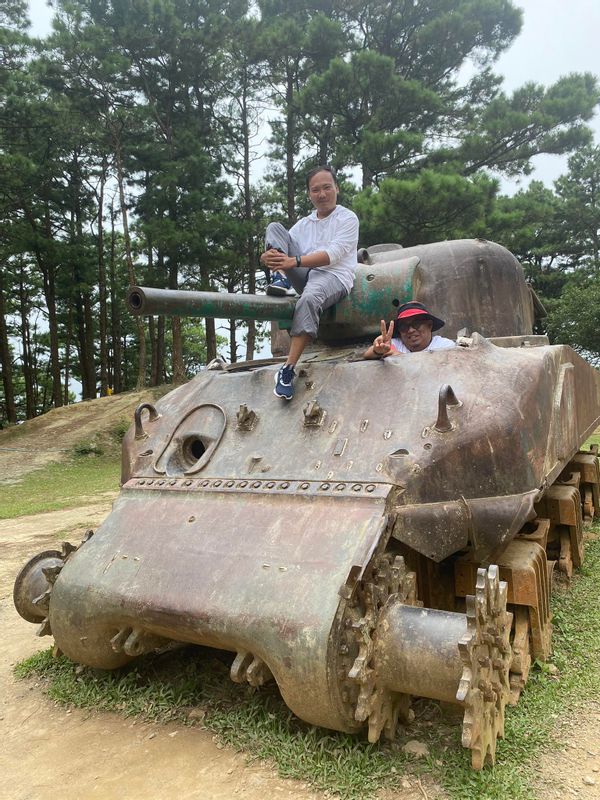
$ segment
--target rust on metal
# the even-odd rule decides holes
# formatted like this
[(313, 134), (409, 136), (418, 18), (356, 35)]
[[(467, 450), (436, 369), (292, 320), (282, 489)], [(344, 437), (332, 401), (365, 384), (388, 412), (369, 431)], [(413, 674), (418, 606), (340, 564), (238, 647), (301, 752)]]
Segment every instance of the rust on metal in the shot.
[[(568, 575), (583, 562), (583, 523), (600, 514), (598, 452), (579, 450), (600, 421), (600, 376), (574, 350), (533, 334), (534, 321), (544, 313), (515, 258), (501, 246), (482, 240), (466, 240), (405, 248), (376, 246), (363, 252), (351, 295), (322, 314), (318, 341), (298, 365), (295, 398), (288, 404), (273, 395), (273, 377), (283, 358), (226, 364), (220, 357), (189, 382), (152, 404), (141, 404), (123, 441), (121, 494), (98, 531), (75, 550), (47, 551), (29, 561), (16, 579), (14, 596), (19, 613), (55, 639), (56, 647), (77, 663), (114, 669), (157, 647), (192, 642), (232, 652), (231, 679), (258, 687), (274, 679), (289, 709), (309, 723), (350, 733), (366, 729), (370, 741), (394, 736), (398, 722), (411, 723), (413, 695), (457, 703), (464, 708), (463, 739), (476, 770), (494, 761), (498, 738), (504, 734), (504, 709), (524, 692), (532, 660), (548, 658), (551, 648), (550, 596), (554, 563)], [(132, 311), (275, 321), (282, 330), (290, 325), (296, 300), (221, 293), (187, 293), (135, 287), (128, 297)], [(361, 354), (380, 329), (380, 319), (394, 319), (399, 302), (419, 300), (447, 322), (442, 334), (458, 340), (455, 348), (366, 361)]]
[(453, 390), (450, 385), (444, 384), (439, 388), (438, 414), (434, 429), (439, 432), (444, 432), (451, 431), (453, 426), (448, 417), (448, 406), (458, 406), (459, 402), (456, 397)]
[(148, 438), (148, 434), (144, 430), (142, 418), (143, 411), (147, 410), (149, 413), (149, 421), (152, 422), (158, 419), (159, 415), (154, 406), (149, 401), (141, 404), (136, 408), (134, 413), (135, 435), (135, 440), (142, 440)]
[(548, 548), (558, 560), (559, 569), (571, 578), (574, 567), (581, 566), (584, 554), (583, 533), (583, 511), (582, 500), (578, 487), (573, 485), (557, 484), (549, 488), (543, 498), (536, 504), (536, 508), (540, 515), (546, 517), (550, 520), (550, 528), (548, 538)]

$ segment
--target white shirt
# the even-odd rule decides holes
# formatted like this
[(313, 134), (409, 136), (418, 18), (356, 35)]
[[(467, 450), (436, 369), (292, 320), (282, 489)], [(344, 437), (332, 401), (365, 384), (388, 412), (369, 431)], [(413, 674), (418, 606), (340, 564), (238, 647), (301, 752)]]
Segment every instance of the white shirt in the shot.
[[(454, 348), (457, 344), (452, 340), (448, 339), (438, 335), (434, 335), (429, 345), (424, 350), (416, 352), (424, 352)], [(391, 343), (396, 350), (401, 353), (413, 353), (404, 344), (400, 339), (392, 338)]]
[(297, 246), (301, 255), (306, 255), (319, 251), (327, 252), (330, 262), (328, 266), (313, 268), (319, 271), (325, 271), (335, 275), (349, 292), (353, 286), (357, 260), (357, 251), (359, 228), (358, 218), (351, 210), (337, 204), (335, 208), (326, 218), (319, 219), (315, 209), (310, 215), (299, 220), (289, 231)]

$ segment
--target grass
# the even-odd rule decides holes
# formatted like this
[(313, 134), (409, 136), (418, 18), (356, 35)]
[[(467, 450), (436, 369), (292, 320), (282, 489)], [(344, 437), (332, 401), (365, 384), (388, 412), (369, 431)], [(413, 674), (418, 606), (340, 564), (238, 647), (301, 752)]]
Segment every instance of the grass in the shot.
[(105, 492), (119, 490), (120, 460), (112, 450), (103, 454), (97, 455), (93, 454), (79, 455), (75, 453), (65, 461), (53, 462), (40, 469), (27, 473), (19, 483), (2, 485), (0, 493), (0, 519), (7, 519), (29, 514), (34, 514), (98, 502), (98, 494)]
[(600, 446), (600, 429), (598, 429), (587, 439), (583, 447), (585, 449), (589, 449), (589, 446), (594, 444)]
[(552, 661), (559, 671), (553, 675), (545, 664), (537, 664), (517, 707), (507, 710), (505, 740), (499, 744), (495, 768), (476, 773), (470, 773), (464, 754), (455, 749), (449, 755), (441, 781), (452, 798), (499, 800), (535, 797), (531, 784), (536, 761), (541, 751), (557, 745), (554, 731), (558, 720), (566, 715), (572, 715), (592, 699), (600, 699), (600, 598), (597, 588), (600, 578), (600, 540), (588, 543), (585, 566), (574, 580), (569, 592), (559, 586), (553, 597), (554, 650)]
[[(15, 667), (18, 677), (41, 676), (51, 698), (68, 705), (122, 713), (159, 721), (175, 720), (191, 725), (190, 710), (201, 708), (202, 725), (218, 735), (223, 743), (274, 765), (282, 776), (300, 779), (347, 800), (373, 797), (380, 788), (396, 789), (403, 774), (419, 778), (425, 774), (443, 787), (451, 800), (530, 800), (536, 796), (532, 785), (536, 761), (542, 751), (552, 746), (557, 719), (574, 713), (590, 699), (600, 698), (600, 597), (597, 588), (600, 578), (600, 540), (589, 542), (585, 565), (567, 592), (559, 587), (553, 599), (555, 633), (553, 662), (558, 672), (538, 663), (517, 707), (507, 709), (505, 739), (498, 744), (496, 765), (476, 774), (471, 770), (469, 753), (460, 746), (460, 725), (445, 718), (435, 702), (416, 701), (416, 720), (395, 742), (369, 745), (363, 737), (345, 735), (305, 725), (290, 713), (273, 685), (257, 690), (230, 683), (228, 666), (200, 647), (140, 658), (131, 667), (114, 672), (103, 672), (75, 666), (64, 657), (52, 658), (51, 651), (41, 652)], [(400, 749), (409, 738), (427, 743), (431, 756), (416, 762)]]

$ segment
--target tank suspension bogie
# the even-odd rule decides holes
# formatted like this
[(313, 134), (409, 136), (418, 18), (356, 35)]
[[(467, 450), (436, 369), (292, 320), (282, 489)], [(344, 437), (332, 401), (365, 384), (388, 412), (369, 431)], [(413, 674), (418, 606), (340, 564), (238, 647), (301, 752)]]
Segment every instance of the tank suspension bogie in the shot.
[(172, 643), (171, 640), (153, 634), (141, 628), (130, 626), (123, 626), (110, 639), (110, 643), (112, 650), (116, 653), (122, 653), (133, 658), (158, 649), (166, 647)]
[(247, 683), (251, 686), (256, 688), (265, 684), (273, 680), (273, 676), (268, 666), (261, 658), (246, 650), (238, 651), (230, 669), (230, 676), (232, 681), (238, 683)]
[[(544, 660), (548, 658), (551, 652), (551, 641), (552, 631), (550, 606), (551, 576), (554, 563), (547, 561), (545, 551), (538, 543), (517, 538), (496, 558), (500, 571), (500, 576), (508, 585), (508, 601), (510, 605), (528, 607), (531, 629), (533, 657)], [(477, 572), (478, 564), (465, 556), (457, 561), (455, 567), (456, 589), (457, 596), (465, 596)]]
[(584, 525), (591, 524), (594, 518), (600, 516), (600, 465), (598, 459), (598, 445), (593, 445), (589, 451), (581, 451), (576, 454), (563, 471), (559, 479), (561, 483), (575, 485), (579, 490), (581, 498)]
[(513, 616), (513, 628), (511, 637), (512, 645), (512, 659), (510, 669), (510, 705), (516, 705), (527, 682), (532, 661), (531, 646), (531, 629), (529, 612), (526, 606), (512, 606)]
[(549, 488), (540, 502), (536, 504), (536, 511), (540, 516), (548, 519), (550, 523), (548, 535), (547, 550), (550, 557), (558, 562), (558, 569), (570, 579), (574, 568), (582, 565), (584, 554), (582, 505), (579, 487), (573, 484), (578, 481), (574, 478), (574, 483), (564, 484), (555, 484)]
[[(511, 704), (515, 705), (527, 681), (532, 659), (547, 660), (552, 652), (552, 632), (550, 600), (555, 565), (568, 579), (572, 576), (574, 568), (581, 566), (584, 556), (584, 529), (598, 513), (598, 499), (600, 484), (600, 470), (595, 449), (577, 453), (564, 469), (556, 483), (549, 487), (534, 507), (539, 516), (532, 522), (528, 523), (502, 553), (494, 557), (498, 564), (501, 578), (507, 582), (509, 607), (514, 615), (511, 637), (513, 652), (510, 672)], [(479, 564), (468, 554), (457, 559), (454, 566), (456, 597), (466, 597)]]

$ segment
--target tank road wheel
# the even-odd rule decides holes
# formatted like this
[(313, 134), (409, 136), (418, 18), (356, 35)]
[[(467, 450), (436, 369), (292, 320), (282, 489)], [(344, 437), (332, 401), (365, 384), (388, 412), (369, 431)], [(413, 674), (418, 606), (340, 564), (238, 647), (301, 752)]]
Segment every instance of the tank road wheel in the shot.
[(511, 619), (512, 615), (506, 611), (507, 584), (499, 580), (498, 566), (490, 566), (487, 572), (483, 569), (478, 570), (475, 596), (467, 596), (467, 632), (458, 644), (464, 667), (456, 698), (465, 708), (463, 724), (462, 745), (472, 750), (472, 767), (480, 770), (485, 764), (494, 762), (497, 737), (504, 737), (504, 709), (510, 697), (509, 673), (512, 657), (510, 641)]

